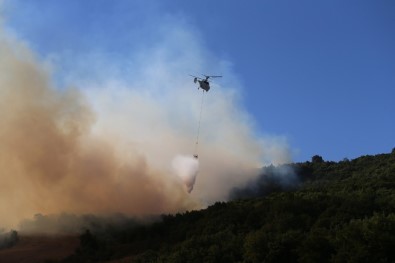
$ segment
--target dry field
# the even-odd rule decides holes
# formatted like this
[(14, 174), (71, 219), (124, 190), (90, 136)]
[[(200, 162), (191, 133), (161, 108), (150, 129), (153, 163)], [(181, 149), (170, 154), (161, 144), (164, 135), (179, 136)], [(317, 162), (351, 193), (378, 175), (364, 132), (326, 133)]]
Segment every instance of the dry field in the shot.
[(15, 263), (35, 263), (62, 259), (73, 253), (76, 248), (79, 244), (79, 240), (78, 236), (71, 236), (59, 235), (55, 236), (37, 235), (31, 236), (19, 235), (19, 242), (14, 246), (10, 248), (0, 250), (0, 262)]

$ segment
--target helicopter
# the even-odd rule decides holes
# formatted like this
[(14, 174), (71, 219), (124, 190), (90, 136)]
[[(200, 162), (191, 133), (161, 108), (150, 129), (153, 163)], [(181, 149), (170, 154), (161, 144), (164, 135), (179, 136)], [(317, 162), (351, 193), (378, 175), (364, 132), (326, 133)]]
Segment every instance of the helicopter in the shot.
[(195, 77), (197, 76), (189, 75), (193, 77), (194, 77), (194, 83), (199, 82), (199, 86), (198, 89), (200, 88), (207, 92), (210, 90), (210, 85), (208, 79), (211, 78), (218, 78), (223, 76), (212, 76), (202, 75), (206, 78)]

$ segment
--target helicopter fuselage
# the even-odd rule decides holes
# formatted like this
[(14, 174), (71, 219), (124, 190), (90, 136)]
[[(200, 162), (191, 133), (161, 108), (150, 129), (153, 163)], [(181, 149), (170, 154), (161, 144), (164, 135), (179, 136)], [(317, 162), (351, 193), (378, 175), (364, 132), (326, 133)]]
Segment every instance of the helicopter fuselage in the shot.
[(208, 81), (206, 80), (198, 80), (200, 87), (201, 88), (207, 92), (210, 90), (210, 86)]

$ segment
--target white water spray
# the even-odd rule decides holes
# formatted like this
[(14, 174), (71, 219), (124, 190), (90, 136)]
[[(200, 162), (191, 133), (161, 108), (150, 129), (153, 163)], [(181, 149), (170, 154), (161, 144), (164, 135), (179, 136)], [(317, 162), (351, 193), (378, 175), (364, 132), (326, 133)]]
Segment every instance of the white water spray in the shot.
[(198, 173), (199, 169), (199, 162), (197, 158), (194, 158), (190, 156), (182, 155), (178, 155), (172, 160), (172, 165), (176, 173), (182, 181), (184, 184), (189, 194), (192, 191), (195, 183), (196, 177)]

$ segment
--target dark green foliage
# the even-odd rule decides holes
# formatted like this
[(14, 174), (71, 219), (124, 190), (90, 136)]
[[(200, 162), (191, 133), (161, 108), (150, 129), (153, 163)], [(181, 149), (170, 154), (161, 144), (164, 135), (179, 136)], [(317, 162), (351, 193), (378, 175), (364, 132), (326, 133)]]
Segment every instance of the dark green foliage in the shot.
[(315, 163), (323, 163), (324, 161), (322, 157), (318, 155), (314, 155), (312, 158), (312, 162)]
[(335, 241), (338, 248), (337, 253), (334, 258), (334, 262), (393, 262), (395, 258), (394, 243), (395, 245), (395, 214), (393, 213), (388, 215), (376, 214), (369, 218), (352, 220), (339, 231), (337, 232)]
[(297, 189), (299, 185), (300, 181), (299, 175), (295, 173), (295, 168), (291, 165), (282, 165), (276, 167), (272, 165), (261, 169), (260, 174), (257, 178), (251, 181), (243, 188), (237, 188), (233, 190), (230, 194), (230, 200), (262, 197), (274, 193), (278, 192), (291, 191)]
[[(291, 262), (395, 262), (395, 185), (395, 157), (393, 153), (373, 156), (365, 156), (352, 160), (344, 160), (338, 163), (325, 161), (321, 158), (313, 158), (311, 162), (300, 163), (279, 167), (283, 173), (277, 173), (276, 167), (269, 167), (264, 171), (272, 177), (270, 182), (276, 181), (282, 189), (274, 191), (267, 191), (267, 181), (259, 177), (254, 188), (238, 189), (239, 197), (248, 196), (252, 193), (253, 198), (238, 199), (227, 203), (217, 203), (204, 210), (172, 215), (163, 215), (161, 221), (148, 225), (132, 226), (121, 231), (113, 231), (107, 234), (105, 238), (112, 240), (111, 248), (114, 253), (106, 257), (114, 259), (129, 256), (132, 262)], [(81, 251), (95, 251), (96, 243), (86, 232), (81, 242), (80, 253), (74, 257), (87, 256)], [(298, 188), (283, 187), (288, 172), (292, 177), (293, 183), (298, 182)], [(91, 258), (99, 259), (98, 253), (92, 253)], [(283, 178), (275, 178), (276, 174), (280, 174)]]
[(63, 261), (66, 262), (95, 262), (104, 261), (109, 259), (113, 256), (113, 252), (108, 246), (107, 241), (102, 239), (100, 240), (87, 229), (83, 234), (80, 235), (80, 245), (75, 252), (75, 254), (70, 256)]

